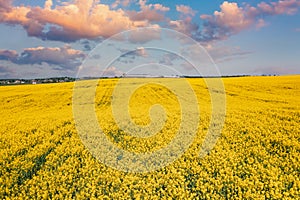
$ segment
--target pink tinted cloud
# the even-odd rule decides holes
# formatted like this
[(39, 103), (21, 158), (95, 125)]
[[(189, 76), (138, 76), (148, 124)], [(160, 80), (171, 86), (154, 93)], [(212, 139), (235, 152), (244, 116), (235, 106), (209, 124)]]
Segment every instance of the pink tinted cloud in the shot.
[(218, 40), (227, 38), (228, 36), (239, 32), (247, 28), (251, 25), (253, 24), (255, 19), (253, 17), (249, 17), (247, 10), (241, 7), (239, 7), (237, 3), (230, 3), (226, 1), (220, 6), (221, 11), (215, 11), (213, 15), (203, 15), (199, 16), (204, 20), (204, 27), (202, 31), (202, 36), (204, 40)]
[[(51, 0), (46, 0), (44, 8), (38, 7), (30, 7), (22, 6), (14, 7), (2, 0), (0, 0), (1, 9), (0, 12), (0, 22), (11, 24), (19, 24), (23, 26), (27, 32), (29, 36), (39, 37), (45, 39), (67, 41), (74, 41), (83, 38), (93, 39), (99, 37), (109, 37), (121, 31), (149, 25), (148, 20), (158, 20), (164, 17), (160, 15), (156, 15), (156, 10), (147, 10), (144, 17), (140, 16), (140, 20), (132, 20), (123, 9), (113, 10), (107, 5), (102, 4), (97, 1), (91, 0), (79, 0), (72, 2), (65, 2), (60, 5), (56, 5), (53, 9), (53, 4)], [(164, 8), (157, 5), (153, 7), (160, 10)]]
[(52, 24), (47, 33), (49, 39), (57, 40), (62, 37), (64, 41), (68, 39), (74, 40), (82, 38), (86, 38), (109, 37), (121, 31), (131, 29), (140, 26), (144, 26), (148, 23), (141, 21), (143, 22), (134, 22), (126, 15), (124, 11), (120, 9), (115, 11), (110, 9), (108, 5), (100, 4), (93, 5), (93, 1), (83, 2), (82, 0), (78, 0), (75, 4), (68, 4), (61, 6), (57, 6), (56, 9), (50, 10), (37, 7), (32, 9), (28, 16), (36, 21), (45, 25), (48, 24)]
[(290, 15), (295, 14), (298, 10), (300, 6), (300, 0), (279, 0), (281, 1), (268, 3), (264, 2), (259, 3), (256, 7), (247, 4), (243, 7), (239, 7), (237, 3), (224, 1), (220, 7), (220, 11), (215, 11), (213, 15), (201, 15), (200, 18), (204, 20), (203, 26), (203, 30), (197, 34), (197, 39), (204, 41), (222, 40), (227, 38), (232, 35), (240, 32), (253, 26), (259, 28), (266, 26), (265, 20), (261, 18), (262, 16), (287, 14)]
[(0, 11), (5, 11), (10, 9), (11, 7), (11, 5), (12, 1), (10, 0), (0, 0)]
[(187, 18), (176, 20), (170, 20), (169, 23), (169, 27), (177, 31), (185, 34), (191, 37), (193, 37), (193, 33), (196, 33), (198, 31), (199, 27), (197, 24), (193, 23), (192, 22), (192, 18), (188, 17)]
[(237, 5), (237, 3), (229, 3), (225, 1), (220, 7), (221, 9), (221, 11), (215, 11), (214, 14), (215, 19), (218, 24), (219, 25), (223, 25), (230, 28), (231, 30), (238, 31), (244, 29), (244, 28), (249, 26), (252, 22), (252, 19), (248, 17), (246, 11), (242, 8)]
[(145, 43), (152, 40), (157, 40), (161, 39), (161, 31), (159, 26), (158, 25), (154, 25), (152, 26), (147, 28), (141, 29), (136, 29), (131, 31), (128, 36), (128, 40), (132, 43)]
[(143, 21), (145, 20), (149, 22), (156, 22), (163, 21), (164, 19), (164, 12), (170, 11), (169, 10), (169, 8), (164, 6), (161, 4), (145, 4), (148, 2), (145, 0), (140, 0), (139, 3), (141, 11), (127, 11), (127, 13), (131, 20), (136, 21)]
[(176, 10), (181, 13), (185, 15), (189, 15), (194, 16), (196, 12), (197, 11), (194, 11), (191, 7), (184, 5), (176, 5)]
[(287, 14), (290, 15), (295, 14), (298, 10), (299, 5), (300, 7), (300, 1), (298, 0), (281, 0), (277, 2), (271, 2), (270, 4), (263, 2), (262, 1), (259, 5), (258, 3), (258, 9), (260, 9), (260, 12), (263, 13), (271, 15)]
[(240, 6), (237, 3), (224, 1), (221, 5), (219, 11), (215, 11), (212, 15), (200, 15), (204, 25), (195, 24), (191, 18), (195, 16), (195, 11), (189, 7), (184, 5), (177, 5), (176, 10), (181, 13), (179, 19), (169, 19), (165, 17), (165, 13), (171, 9), (159, 3), (153, 4), (147, 4), (147, 0), (139, 0), (138, 3), (140, 10), (124, 10), (124, 8), (113, 9), (121, 5), (125, 6), (130, 4), (133, 0), (116, 0), (114, 5), (110, 6), (102, 3), (98, 0), (81, 0), (67, 1), (53, 5), (52, 0), (45, 0), (44, 7), (21, 6), (13, 6), (10, 0), (0, 0), (0, 23), (19, 25), (23, 26), (29, 36), (37, 37), (42, 39), (64, 41), (75, 41), (83, 38), (92, 39), (102, 37), (106, 38), (122, 31), (136, 29), (140, 27), (156, 26), (161, 27), (156, 23), (165, 21), (168, 28), (172, 28), (188, 35), (199, 41), (210, 41), (227, 39), (229, 37), (251, 27), (261, 28), (267, 24), (263, 18), (269, 15), (275, 15), (286, 14), (291, 15), (296, 13), (300, 5), (300, 0), (281, 0), (274, 2), (262, 2), (253, 7), (247, 4)]
[(148, 55), (147, 50), (143, 47), (138, 47), (136, 50), (136, 54), (139, 56), (143, 57), (147, 57)]
[(263, 27), (267, 26), (267, 24), (264, 19), (258, 19), (256, 24), (256, 28), (259, 29)]
[(6, 50), (0, 49), (0, 60), (14, 60), (18, 57), (18, 53), (16, 51), (12, 50)]
[(138, 2), (140, 6), (141, 10), (149, 9), (153, 9), (157, 11), (168, 11), (170, 10), (169, 7), (166, 7), (161, 4), (147, 4), (147, 0), (139, 0), (139, 2)]
[[(23, 25), (27, 24), (30, 20), (31, 19), (28, 19), (26, 15), (27, 15), (31, 8), (22, 6), (20, 7), (13, 7), (9, 4), (6, 4), (10, 6), (8, 7), (0, 7), (3, 9), (0, 9), (0, 17), (1, 15), (0, 21), (3, 22), (11, 24), (19, 24)], [(1, 4), (0, 4), (1, 6), (3, 5)]]
[(112, 3), (111, 7), (115, 9), (116, 8), (121, 5), (124, 7), (128, 6), (131, 2), (133, 0), (117, 0), (113, 3)]
[(168, 26), (173, 29), (177, 31), (185, 34), (191, 37), (193, 37), (193, 34), (198, 31), (199, 27), (199, 25), (195, 23), (192, 22), (192, 17), (195, 15), (196, 11), (195, 11), (191, 8), (189, 6), (183, 5), (176, 5), (176, 9), (180, 14), (180, 16), (178, 20), (169, 20), (168, 22)]
[(148, 10), (143, 10), (138, 12), (136, 11), (127, 11), (128, 16), (130, 17), (130, 20), (135, 21), (145, 21), (145, 20), (153, 22), (159, 22), (164, 20), (164, 15), (154, 10), (152, 10), (146, 9)]

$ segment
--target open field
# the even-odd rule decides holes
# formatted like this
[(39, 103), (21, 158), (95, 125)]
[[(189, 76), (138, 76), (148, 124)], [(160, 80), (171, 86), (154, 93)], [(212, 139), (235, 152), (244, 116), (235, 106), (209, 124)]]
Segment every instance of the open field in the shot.
[[(77, 133), (73, 116), (72, 105), (73, 83), (38, 85), (6, 86), (0, 87), (0, 177), (0, 199), (10, 198), (21, 199), (45, 199), (49, 198), (60, 199), (193, 199), (296, 199), (300, 197), (300, 76), (284, 76), (280, 77), (259, 77), (225, 78), (223, 80), (226, 91), (226, 117), (223, 131), (214, 149), (203, 160), (198, 157), (203, 139), (208, 129), (211, 113), (211, 105), (209, 93), (203, 79), (188, 79), (197, 96), (200, 109), (200, 122), (195, 139), (188, 150), (179, 158), (169, 165), (157, 171), (146, 173), (131, 173), (115, 170), (97, 161), (85, 147)], [(158, 103), (165, 107), (166, 117), (164, 128), (156, 135), (146, 139), (136, 138), (119, 130), (114, 123), (111, 106), (113, 88), (118, 79), (106, 79), (100, 81), (95, 101), (95, 108), (99, 122), (108, 138), (118, 147), (135, 152), (152, 152), (168, 144), (175, 135), (174, 131), (180, 126), (180, 114), (179, 103), (174, 95), (166, 88), (154, 84), (146, 86), (135, 92), (129, 105), (133, 121), (140, 125), (146, 125), (150, 123), (149, 115), (144, 115), (151, 105)]]

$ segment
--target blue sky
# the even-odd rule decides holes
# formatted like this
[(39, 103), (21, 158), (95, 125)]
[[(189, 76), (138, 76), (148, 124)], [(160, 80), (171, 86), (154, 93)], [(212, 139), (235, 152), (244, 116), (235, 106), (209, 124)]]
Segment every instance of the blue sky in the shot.
[[(76, 76), (79, 67), (89, 56), (90, 51), (105, 40), (111, 40), (112, 36), (123, 31), (136, 30), (147, 27), (151, 27), (156, 30), (164, 28), (180, 32), (189, 37), (204, 48), (213, 59), (222, 75), (228, 75), (247, 74), (251, 75), (272, 74), (300, 74), (299, 62), (300, 52), (300, 0), (262, 1), (206, 1), (202, 0), (194, 1), (180, 1), (112, 0), (92, 1), (94, 0), (58, 1), (51, 0), (43, 1), (0, 0), (0, 78), (32, 78), (58, 76)], [(150, 45), (149, 40), (156, 40), (149, 31), (137, 36), (132, 47), (136, 48), (136, 54), (128, 58), (132, 60), (117, 63), (108, 70), (110, 74), (125, 72), (122, 68), (125, 62), (134, 65), (157, 60), (157, 64), (163, 63), (175, 68), (180, 65), (179, 59), (163, 53), (156, 53), (152, 50), (148, 51), (146, 44)], [(160, 39), (160, 42), (165, 44), (166, 50), (172, 49), (172, 42)], [(193, 75), (194, 71), (182, 67), (181, 74)], [(99, 52), (98, 64), (105, 57), (107, 52)], [(116, 41), (115, 45), (122, 53), (125, 48), (120, 48), (120, 44)], [(145, 68), (143, 73), (150, 73), (150, 69)]]

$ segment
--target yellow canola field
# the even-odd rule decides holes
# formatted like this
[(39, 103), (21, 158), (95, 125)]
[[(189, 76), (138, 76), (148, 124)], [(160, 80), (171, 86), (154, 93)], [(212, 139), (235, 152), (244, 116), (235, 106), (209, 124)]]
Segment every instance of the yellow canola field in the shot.
[[(83, 144), (77, 132), (73, 116), (72, 105), (73, 83), (68, 83), (37, 85), (7, 86), (0, 87), (0, 199), (158, 199), (300, 199), (300, 125), (300, 76), (283, 76), (279, 77), (257, 77), (223, 78), (226, 94), (226, 117), (223, 131), (214, 148), (203, 160), (198, 156), (211, 119), (211, 106), (210, 95), (203, 79), (188, 79), (197, 97), (200, 110), (199, 125), (194, 141), (185, 153), (171, 164), (157, 171), (145, 173), (132, 173), (120, 171), (106, 166), (93, 157)], [(138, 138), (120, 130), (114, 122), (114, 116), (111, 108), (113, 89), (119, 79), (102, 79), (99, 83), (95, 100), (95, 109), (99, 123), (108, 139), (118, 147), (135, 153), (153, 152), (167, 145), (175, 135), (180, 123), (180, 102), (170, 90), (157, 84), (149, 84), (135, 91), (129, 103), (130, 115), (136, 124), (144, 126), (150, 123), (149, 107), (159, 103), (165, 110), (165, 124), (160, 132), (147, 138)], [(177, 82), (174, 78), (166, 80)], [(134, 82), (134, 78), (127, 81)], [(154, 83), (159, 79), (152, 79)]]

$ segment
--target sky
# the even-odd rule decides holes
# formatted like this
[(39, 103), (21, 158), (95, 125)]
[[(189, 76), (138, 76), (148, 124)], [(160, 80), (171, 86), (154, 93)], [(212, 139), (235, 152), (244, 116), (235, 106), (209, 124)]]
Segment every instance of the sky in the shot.
[(87, 75), (98, 75), (97, 73), (112, 76), (123, 74), (184, 75), (194, 75), (216, 73), (223, 75), (271, 75), (300, 74), (300, 0), (248, 1), (233, 1), (175, 0), (163, 1), (141, 0), (76, 0), (72, 1), (56, 0), (37, 0), (33, 1), (25, 0), (0, 0), (0, 79), (15, 78), (39, 78), (63, 76), (69, 76), (76, 77), (83, 68)]

